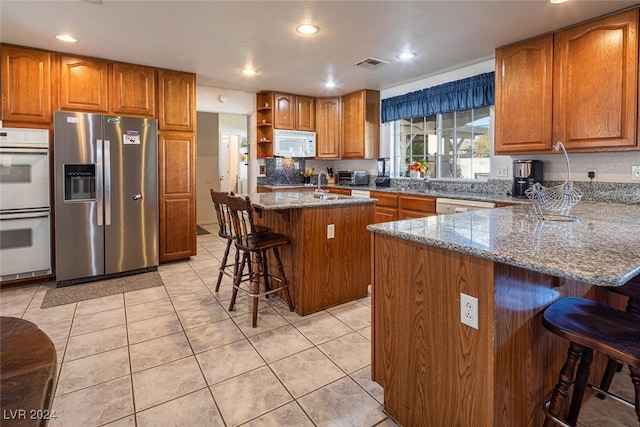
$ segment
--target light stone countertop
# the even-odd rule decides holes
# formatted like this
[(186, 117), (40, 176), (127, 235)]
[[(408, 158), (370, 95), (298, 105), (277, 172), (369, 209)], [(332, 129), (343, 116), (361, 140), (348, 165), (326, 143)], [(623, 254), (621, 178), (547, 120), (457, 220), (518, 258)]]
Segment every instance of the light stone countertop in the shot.
[(495, 261), (551, 275), (601, 286), (619, 286), (640, 273), (640, 205), (581, 202), (572, 209), (571, 214), (579, 218), (579, 222), (544, 221), (528, 218), (527, 214), (531, 211), (531, 205), (527, 204), (488, 210), (478, 210), (461, 213), (369, 225), (367, 229), (374, 232)]
[(275, 210), (305, 208), (361, 204), (374, 204), (378, 199), (368, 198), (360, 198), (343, 195), (331, 194), (332, 199), (325, 199), (315, 198), (312, 191), (304, 192), (285, 192), (263, 193), (253, 193), (249, 195), (252, 205), (263, 210)]

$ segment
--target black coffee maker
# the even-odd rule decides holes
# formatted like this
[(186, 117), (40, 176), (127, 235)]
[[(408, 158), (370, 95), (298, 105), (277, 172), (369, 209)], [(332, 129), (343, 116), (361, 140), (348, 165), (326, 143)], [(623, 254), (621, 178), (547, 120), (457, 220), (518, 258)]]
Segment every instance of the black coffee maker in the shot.
[(390, 176), (389, 178), (390, 170), (390, 158), (378, 158), (378, 175), (375, 182), (376, 187), (390, 187)]
[(524, 198), (526, 197), (525, 191), (536, 183), (541, 183), (543, 178), (543, 165), (542, 161), (536, 160), (513, 160), (513, 173), (512, 196)]

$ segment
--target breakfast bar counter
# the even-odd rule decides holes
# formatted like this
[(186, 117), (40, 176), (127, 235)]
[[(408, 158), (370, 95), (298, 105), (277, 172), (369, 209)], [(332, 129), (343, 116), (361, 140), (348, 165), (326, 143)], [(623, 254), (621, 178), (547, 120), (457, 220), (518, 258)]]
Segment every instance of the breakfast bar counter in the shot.
[(283, 265), (296, 311), (301, 316), (346, 302), (367, 296), (371, 270), (371, 238), (366, 229), (367, 225), (373, 223), (375, 199), (368, 199), (332, 194), (326, 199), (315, 198), (313, 192), (284, 192), (280, 193), (258, 193), (250, 195), (251, 202), (257, 213), (255, 222), (290, 238), (291, 243), (280, 250)]
[[(557, 380), (557, 374), (566, 356), (567, 343), (547, 331), (542, 325), (542, 312), (551, 302), (568, 295), (584, 297), (619, 306), (623, 302), (606, 288), (621, 285), (640, 273), (640, 206), (581, 202), (570, 213), (579, 218), (578, 222), (541, 221), (527, 217), (531, 206), (524, 205), (370, 225), (368, 229), (373, 232), (372, 379), (384, 387), (384, 409), (403, 425), (458, 426), (540, 426), (543, 421), (542, 404)], [(462, 293), (477, 299), (477, 329), (462, 323)], [(605, 360), (596, 358), (590, 382), (598, 382)]]

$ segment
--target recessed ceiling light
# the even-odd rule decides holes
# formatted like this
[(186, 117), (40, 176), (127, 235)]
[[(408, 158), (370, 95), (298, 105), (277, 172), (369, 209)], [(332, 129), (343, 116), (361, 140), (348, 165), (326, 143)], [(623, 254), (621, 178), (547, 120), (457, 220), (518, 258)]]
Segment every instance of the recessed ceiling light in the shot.
[(402, 60), (407, 60), (412, 59), (416, 57), (416, 54), (412, 52), (403, 52), (398, 55), (398, 58)]
[(567, 2), (569, 0), (550, 0), (550, 3), (554, 4), (558, 4)]
[(257, 71), (255, 69), (251, 68), (246, 68), (242, 70), (242, 73), (246, 75), (253, 75), (257, 74)]
[(66, 34), (60, 34), (55, 36), (58, 40), (71, 43), (77, 42), (77, 39), (70, 35)]
[(311, 34), (316, 34), (314, 33), (318, 32), (318, 28), (314, 25), (310, 24), (303, 24), (296, 27), (296, 31), (301, 34), (307, 34), (305, 35)]
[(330, 81), (331, 82), (325, 82), (324, 85), (326, 88), (334, 88), (338, 85), (334, 82)]

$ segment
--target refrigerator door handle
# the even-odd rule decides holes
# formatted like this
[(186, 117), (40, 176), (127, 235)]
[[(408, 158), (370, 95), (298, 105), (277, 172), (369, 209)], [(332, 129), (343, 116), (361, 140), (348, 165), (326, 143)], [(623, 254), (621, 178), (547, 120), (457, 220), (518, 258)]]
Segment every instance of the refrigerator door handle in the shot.
[(96, 152), (97, 156), (96, 167), (96, 186), (97, 192), (96, 196), (97, 206), (97, 226), (103, 226), (103, 191), (102, 193), (103, 185), (103, 141), (99, 139), (96, 142)]
[(107, 226), (111, 225), (111, 186), (110, 147), (110, 141), (105, 139), (104, 144), (104, 177), (105, 182), (104, 185), (105, 221), (105, 225)]

